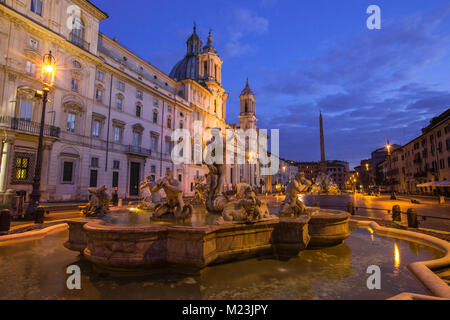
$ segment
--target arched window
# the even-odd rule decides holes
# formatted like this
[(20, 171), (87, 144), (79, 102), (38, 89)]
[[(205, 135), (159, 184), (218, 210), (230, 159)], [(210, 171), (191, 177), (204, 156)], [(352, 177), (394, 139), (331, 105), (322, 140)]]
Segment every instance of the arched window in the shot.
[(170, 129), (171, 129), (172, 125), (172, 121), (171, 116), (168, 116), (167, 121), (167, 128)]
[(81, 65), (78, 61), (74, 60), (72, 62), (73, 67), (77, 69), (81, 69)]
[(179, 124), (180, 129), (183, 129), (184, 125), (183, 121), (180, 121), (180, 126)]

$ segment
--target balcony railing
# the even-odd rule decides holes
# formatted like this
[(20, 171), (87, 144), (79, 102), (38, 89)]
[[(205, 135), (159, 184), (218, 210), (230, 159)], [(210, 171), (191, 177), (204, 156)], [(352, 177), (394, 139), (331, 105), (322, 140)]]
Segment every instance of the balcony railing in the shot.
[[(0, 118), (0, 125), (9, 129), (22, 132), (29, 133), (35, 135), (40, 135), (40, 123), (13, 117), (5, 116), (1, 115)], [(59, 138), (61, 130), (57, 127), (49, 125), (44, 125), (44, 135), (50, 137)]]
[(79, 47), (87, 51), (91, 50), (90, 49), (90, 43), (86, 42), (81, 36), (75, 33), (71, 32), (69, 35), (69, 41)]
[(151, 150), (137, 146), (131, 145), (129, 145), (127, 151), (127, 153), (135, 154), (145, 156), (151, 156), (152, 152)]

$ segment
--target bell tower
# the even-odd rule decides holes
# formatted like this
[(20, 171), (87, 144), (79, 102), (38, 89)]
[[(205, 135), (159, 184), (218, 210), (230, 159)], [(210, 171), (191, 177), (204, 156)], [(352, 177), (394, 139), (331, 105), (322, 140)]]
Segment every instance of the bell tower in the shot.
[(203, 48), (202, 52), (198, 55), (199, 65), (199, 78), (206, 82), (214, 81), (221, 86), (221, 73), (222, 63), (223, 63), (217, 54), (217, 50), (213, 45), (212, 30), (210, 30), (208, 35), (207, 44)]
[(256, 100), (254, 95), (249, 85), (248, 77), (247, 80), (246, 85), (240, 95), (240, 117), (239, 115), (241, 129), (247, 130), (250, 129), (256, 129), (257, 125), (257, 122), (255, 106)]

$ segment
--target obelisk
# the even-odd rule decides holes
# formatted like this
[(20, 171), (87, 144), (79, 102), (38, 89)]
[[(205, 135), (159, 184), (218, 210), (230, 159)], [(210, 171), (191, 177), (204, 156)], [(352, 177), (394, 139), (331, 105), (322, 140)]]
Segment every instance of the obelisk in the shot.
[(327, 166), (325, 154), (324, 136), (323, 119), (321, 111), (320, 113), (320, 141), (321, 155), (321, 159), (319, 167), (321, 173), (322, 173), (326, 174), (327, 170)]

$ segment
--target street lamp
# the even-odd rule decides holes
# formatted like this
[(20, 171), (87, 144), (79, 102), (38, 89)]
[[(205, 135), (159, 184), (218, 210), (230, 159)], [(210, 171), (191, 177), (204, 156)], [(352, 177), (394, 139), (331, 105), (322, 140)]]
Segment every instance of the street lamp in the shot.
[(44, 129), (45, 125), (46, 105), (48, 101), (48, 94), (54, 83), (55, 78), (56, 64), (55, 58), (52, 55), (50, 50), (49, 53), (44, 55), (42, 68), (41, 79), (44, 86), (42, 91), (36, 91), (36, 96), (42, 99), (43, 103), (42, 108), (40, 128), (38, 144), (37, 155), (34, 178), (32, 193), (30, 195), (30, 199), (29, 206), (26, 214), (34, 216), (35, 212), (39, 205), (41, 195), (39, 190), (40, 186), (42, 162)]
[(389, 184), (391, 188), (391, 200), (396, 200), (396, 198), (393, 183), (391, 180), (392, 180), (392, 171), (391, 156), (391, 152), (392, 146), (389, 142), (389, 139), (385, 147), (387, 149), (388, 153), (388, 154), (389, 172), (391, 172), (391, 174), (389, 174)]

